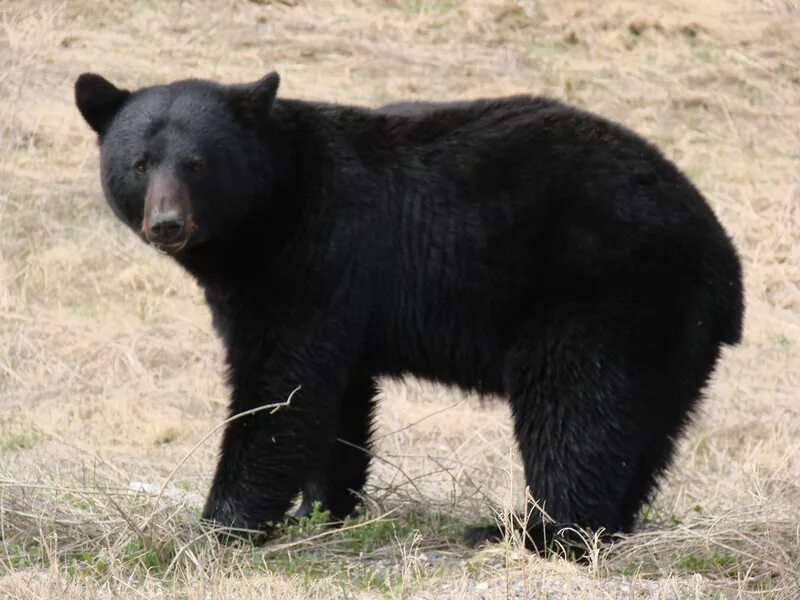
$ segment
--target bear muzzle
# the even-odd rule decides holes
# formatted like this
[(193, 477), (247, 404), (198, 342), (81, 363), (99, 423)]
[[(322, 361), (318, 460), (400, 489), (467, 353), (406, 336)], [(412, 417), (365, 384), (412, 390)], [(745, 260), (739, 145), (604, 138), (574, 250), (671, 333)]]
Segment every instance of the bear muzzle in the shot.
[(197, 228), (193, 218), (188, 190), (184, 184), (176, 178), (167, 176), (155, 176), (148, 186), (145, 202), (142, 230), (146, 240), (162, 253), (175, 254), (184, 249), (188, 244), (192, 234)]

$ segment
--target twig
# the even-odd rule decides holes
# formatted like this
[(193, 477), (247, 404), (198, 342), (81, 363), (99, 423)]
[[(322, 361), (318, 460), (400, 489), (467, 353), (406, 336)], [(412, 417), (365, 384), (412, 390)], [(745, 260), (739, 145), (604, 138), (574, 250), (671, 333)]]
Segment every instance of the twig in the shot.
[(273, 414), (282, 408), (289, 406), (294, 396), (302, 388), (298, 385), (289, 395), (286, 401), (264, 405), (245, 411), (236, 414), (226, 419), (218, 424), (199, 440), (194, 446), (178, 463), (168, 475), (161, 487), (155, 501), (153, 510), (143, 526), (144, 529), (150, 522), (154, 516), (159, 502), (163, 495), (164, 491), (167, 487), (176, 473), (183, 465), (196, 451), (205, 442), (215, 433), (221, 428), (238, 419), (268, 410)]

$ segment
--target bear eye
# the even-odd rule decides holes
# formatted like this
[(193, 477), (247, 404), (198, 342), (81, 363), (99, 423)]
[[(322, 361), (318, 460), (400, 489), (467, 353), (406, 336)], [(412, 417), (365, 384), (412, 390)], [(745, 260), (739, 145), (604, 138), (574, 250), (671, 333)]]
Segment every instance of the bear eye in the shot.
[(198, 173), (203, 170), (203, 161), (197, 158), (193, 158), (186, 161), (184, 165), (185, 170), (190, 173)]
[(142, 174), (146, 172), (148, 167), (149, 155), (145, 154), (141, 159), (137, 160), (134, 164), (134, 169), (137, 173)]

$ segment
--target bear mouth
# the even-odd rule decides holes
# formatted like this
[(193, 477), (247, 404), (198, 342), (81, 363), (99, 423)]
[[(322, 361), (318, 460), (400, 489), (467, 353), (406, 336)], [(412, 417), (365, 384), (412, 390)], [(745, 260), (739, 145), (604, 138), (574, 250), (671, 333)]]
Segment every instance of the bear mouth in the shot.
[(182, 251), (188, 245), (188, 238), (179, 241), (170, 243), (162, 242), (151, 242), (151, 244), (160, 254), (174, 255)]

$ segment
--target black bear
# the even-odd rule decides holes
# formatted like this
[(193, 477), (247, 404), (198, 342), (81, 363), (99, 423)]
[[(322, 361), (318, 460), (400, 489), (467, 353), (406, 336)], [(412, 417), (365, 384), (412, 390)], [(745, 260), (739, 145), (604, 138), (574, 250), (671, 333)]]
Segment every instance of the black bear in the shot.
[[(227, 527), (259, 528), (283, 518), (300, 491), (306, 508), (316, 500), (339, 518), (352, 512), (366, 480), (377, 376), (409, 374), (509, 398), (529, 490), (555, 522), (533, 518), (527, 543), (540, 552), (565, 523), (613, 533), (628, 531), (664, 469), (725, 344), (735, 344), (740, 339), (743, 311), (741, 271), (735, 248), (700, 193), (659, 151), (626, 128), (549, 98), (524, 96), (451, 103), (403, 103), (375, 109), (276, 98), (279, 76), (274, 72), (253, 84), (230, 85), (191, 79), (129, 92), (94, 74), (81, 74), (75, 85), (77, 107), (99, 137), (102, 187), (117, 216), (152, 246), (173, 256), (202, 286), (227, 353), (232, 416), (295, 396), (282, 410), (251, 413), (228, 424), (204, 517)], [(471, 530), (470, 543), (498, 538), (499, 527)]]

